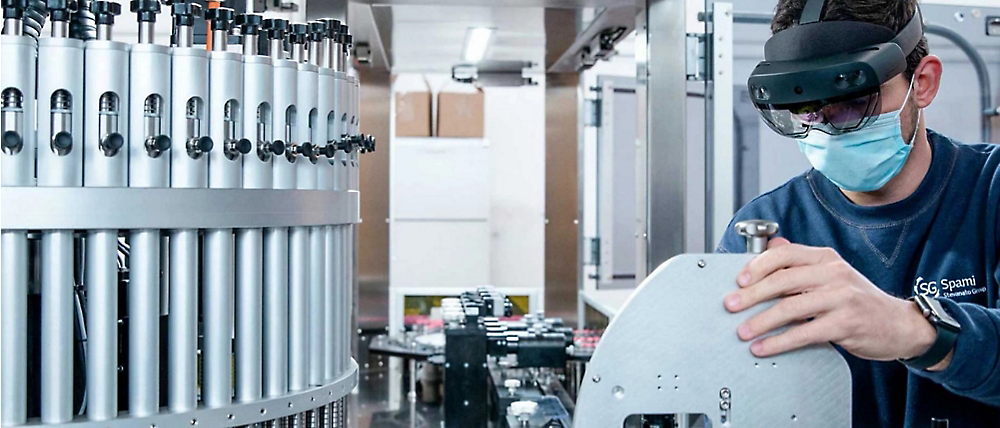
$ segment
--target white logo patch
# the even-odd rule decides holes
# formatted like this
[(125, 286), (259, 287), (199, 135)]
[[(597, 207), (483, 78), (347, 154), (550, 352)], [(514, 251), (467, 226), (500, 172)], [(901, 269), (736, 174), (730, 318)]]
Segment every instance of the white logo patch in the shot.
[(957, 279), (942, 278), (938, 280), (926, 280), (922, 277), (918, 277), (914, 282), (913, 293), (926, 296), (947, 298), (968, 296), (987, 292), (987, 287), (977, 287), (975, 275), (969, 277)]

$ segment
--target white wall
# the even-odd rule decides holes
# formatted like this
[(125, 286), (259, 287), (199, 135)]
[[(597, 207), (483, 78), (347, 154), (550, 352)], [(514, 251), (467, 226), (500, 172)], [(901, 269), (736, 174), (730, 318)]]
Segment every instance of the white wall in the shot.
[[(531, 76), (542, 82), (536, 86), (504, 88), (484, 88), (484, 136), (490, 143), (491, 188), (490, 203), (490, 228), (491, 232), (490, 267), (492, 285), (503, 288), (544, 288), (544, 283), (545, 105), (543, 76)], [(436, 95), (439, 91), (464, 92), (475, 90), (471, 86), (452, 82), (449, 74), (433, 74), (401, 73), (396, 75), (393, 84), (393, 93), (431, 89), (435, 105)], [(393, 107), (390, 126), (395, 127), (395, 112)]]

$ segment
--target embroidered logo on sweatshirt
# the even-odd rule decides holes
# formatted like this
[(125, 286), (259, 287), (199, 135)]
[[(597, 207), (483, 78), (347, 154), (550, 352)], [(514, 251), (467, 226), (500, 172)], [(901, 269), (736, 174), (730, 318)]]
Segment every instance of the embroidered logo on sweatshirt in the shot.
[(944, 277), (938, 280), (926, 280), (922, 277), (918, 277), (914, 282), (913, 293), (932, 297), (951, 298), (968, 296), (987, 292), (987, 288), (978, 286), (974, 275), (969, 277), (956, 279), (951, 279)]

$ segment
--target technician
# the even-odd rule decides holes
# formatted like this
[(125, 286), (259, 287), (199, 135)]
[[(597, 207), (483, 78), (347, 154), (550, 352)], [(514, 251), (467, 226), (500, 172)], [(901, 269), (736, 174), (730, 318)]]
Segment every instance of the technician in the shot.
[[(943, 63), (929, 52), (915, 0), (779, 0), (772, 26), (774, 34), (765, 46), (765, 60), (756, 67), (748, 83), (751, 98), (771, 130), (794, 139), (814, 168), (748, 203), (733, 220), (764, 219), (779, 222), (782, 236), (771, 241), (768, 250), (748, 264), (735, 279), (740, 288), (724, 298), (724, 306), (733, 314), (777, 298), (777, 304), (742, 323), (736, 332), (756, 356), (767, 357), (814, 344), (832, 342), (842, 352), (852, 371), (854, 428), (926, 428), (932, 418), (949, 419), (951, 428), (1000, 427), (1000, 184), (1000, 145), (960, 143), (926, 128), (922, 110), (932, 103), (940, 87)], [(746, 241), (729, 228), (717, 250), (721, 252), (743, 252)]]

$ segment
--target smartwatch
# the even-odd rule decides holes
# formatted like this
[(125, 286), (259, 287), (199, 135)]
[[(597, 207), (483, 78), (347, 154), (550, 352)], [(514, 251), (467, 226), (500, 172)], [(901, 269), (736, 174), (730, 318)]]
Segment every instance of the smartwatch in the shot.
[(913, 369), (924, 370), (941, 362), (954, 348), (958, 335), (961, 331), (961, 326), (955, 319), (948, 314), (937, 299), (922, 295), (917, 295), (909, 299), (917, 304), (923, 315), (936, 330), (937, 337), (930, 349), (922, 355), (912, 358), (898, 360), (903, 364)]

